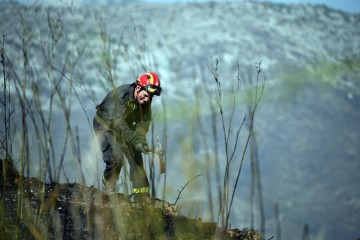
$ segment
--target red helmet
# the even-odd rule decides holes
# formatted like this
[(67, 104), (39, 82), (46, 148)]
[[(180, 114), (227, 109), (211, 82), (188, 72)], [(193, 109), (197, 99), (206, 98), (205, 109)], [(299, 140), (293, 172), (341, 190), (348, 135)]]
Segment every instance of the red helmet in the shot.
[(136, 84), (140, 86), (150, 93), (151, 94), (155, 95), (160, 96), (162, 90), (160, 86), (160, 80), (157, 74), (153, 72), (147, 72), (139, 77), (136, 82)]

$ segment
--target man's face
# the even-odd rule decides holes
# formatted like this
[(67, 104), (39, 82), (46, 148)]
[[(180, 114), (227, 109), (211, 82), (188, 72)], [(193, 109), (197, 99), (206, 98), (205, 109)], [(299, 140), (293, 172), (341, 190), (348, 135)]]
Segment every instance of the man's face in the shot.
[(135, 97), (138, 102), (140, 105), (145, 104), (149, 102), (150, 102), (150, 101), (152, 97), (149, 92), (148, 92), (145, 90), (140, 88), (142, 87), (138, 86), (136, 88), (136, 95)]

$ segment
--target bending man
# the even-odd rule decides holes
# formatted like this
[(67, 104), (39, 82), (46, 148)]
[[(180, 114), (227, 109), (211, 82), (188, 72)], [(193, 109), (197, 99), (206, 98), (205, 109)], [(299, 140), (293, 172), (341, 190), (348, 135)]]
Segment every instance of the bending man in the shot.
[(134, 83), (122, 85), (111, 91), (107, 95), (100, 104), (96, 107), (97, 111), (93, 123), (93, 127), (99, 141), (102, 153), (103, 160), (106, 165), (102, 178), (104, 189), (109, 193), (117, 193), (117, 183), (121, 169), (124, 163), (124, 154), (130, 166), (130, 179), (132, 183), (134, 194), (149, 195), (149, 182), (143, 166), (143, 162), (142, 153), (147, 153), (150, 151), (146, 141), (146, 134), (148, 130), (151, 119), (151, 102), (154, 95), (160, 96), (161, 92), (160, 81), (158, 75), (153, 72), (149, 72), (140, 76)]

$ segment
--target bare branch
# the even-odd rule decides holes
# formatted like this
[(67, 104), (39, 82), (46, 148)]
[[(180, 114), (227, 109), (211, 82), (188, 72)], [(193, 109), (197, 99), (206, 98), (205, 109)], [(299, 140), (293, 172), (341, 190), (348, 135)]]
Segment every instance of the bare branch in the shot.
[(180, 198), (181, 194), (190, 183), (198, 177), (202, 176), (202, 174), (199, 174), (197, 175), (192, 178), (183, 186), (181, 186), (181, 190), (178, 190), (178, 192), (179, 192), (177, 197), (174, 203), (175, 206), (177, 202), (179, 199), (180, 201), (181, 196)]

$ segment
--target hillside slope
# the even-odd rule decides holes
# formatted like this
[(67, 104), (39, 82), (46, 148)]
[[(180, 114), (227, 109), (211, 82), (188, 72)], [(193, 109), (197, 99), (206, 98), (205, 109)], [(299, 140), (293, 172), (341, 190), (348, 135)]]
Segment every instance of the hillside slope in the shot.
[(261, 236), (255, 231), (245, 229), (241, 231), (237, 229), (223, 231), (216, 223), (203, 222), (199, 219), (193, 219), (182, 216), (178, 210), (174, 210), (176, 206), (157, 199), (147, 203), (130, 201), (128, 197), (122, 194), (109, 195), (95, 188), (74, 183), (70, 184), (45, 184), (34, 178), (25, 178), (19, 175), (12, 162), (8, 160), (0, 160), (0, 186), (2, 190), (0, 194), (1, 204), (0, 203), (1, 214), (0, 227), (1, 239), (90, 239), (102, 239), (107, 240), (118, 239), (204, 239), (217, 238), (221, 239), (262, 240)]

